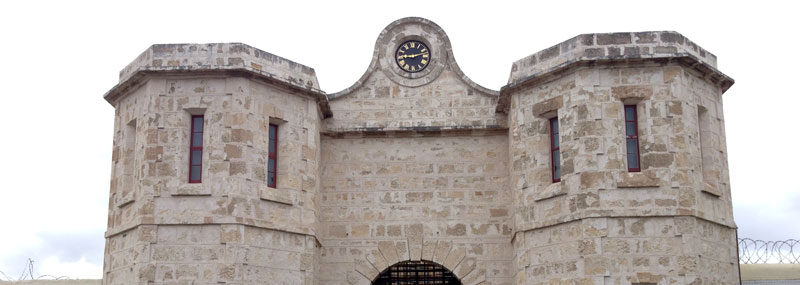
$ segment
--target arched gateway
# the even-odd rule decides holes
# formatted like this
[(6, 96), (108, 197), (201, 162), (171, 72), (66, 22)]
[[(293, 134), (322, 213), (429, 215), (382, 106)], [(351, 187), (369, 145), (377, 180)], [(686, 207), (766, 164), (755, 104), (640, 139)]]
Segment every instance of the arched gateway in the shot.
[(397, 263), (391, 266), (378, 276), (378, 278), (371, 284), (376, 285), (412, 285), (445, 284), (453, 284), (460, 285), (462, 284), (451, 271), (441, 265), (428, 261), (405, 261)]

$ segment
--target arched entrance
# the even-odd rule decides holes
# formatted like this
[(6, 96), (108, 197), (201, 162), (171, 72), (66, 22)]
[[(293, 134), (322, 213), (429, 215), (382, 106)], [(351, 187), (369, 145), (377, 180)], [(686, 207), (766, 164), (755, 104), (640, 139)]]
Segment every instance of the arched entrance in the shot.
[(391, 266), (378, 276), (378, 278), (371, 284), (376, 285), (422, 285), (443, 284), (460, 285), (462, 284), (451, 271), (441, 265), (428, 261), (402, 261)]

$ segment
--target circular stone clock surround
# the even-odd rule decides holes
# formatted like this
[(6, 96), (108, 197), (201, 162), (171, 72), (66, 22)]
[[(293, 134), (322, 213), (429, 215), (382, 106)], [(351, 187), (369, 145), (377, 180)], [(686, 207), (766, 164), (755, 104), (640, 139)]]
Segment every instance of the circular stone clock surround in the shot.
[[(369, 67), (359, 80), (349, 87), (336, 93), (328, 94), (328, 99), (332, 100), (351, 93), (363, 85), (373, 72), (380, 72), (397, 84), (408, 87), (419, 87), (433, 82), (447, 68), (454, 72), (468, 85), (489, 96), (500, 96), (498, 91), (488, 89), (473, 82), (460, 70), (453, 57), (450, 41), (444, 30), (435, 23), (427, 19), (415, 17), (409, 17), (392, 22), (381, 32), (376, 42), (372, 60)], [(400, 68), (397, 64), (395, 54), (399, 45), (411, 40), (422, 41), (431, 51), (429, 65), (421, 71), (415, 72), (408, 72)]]

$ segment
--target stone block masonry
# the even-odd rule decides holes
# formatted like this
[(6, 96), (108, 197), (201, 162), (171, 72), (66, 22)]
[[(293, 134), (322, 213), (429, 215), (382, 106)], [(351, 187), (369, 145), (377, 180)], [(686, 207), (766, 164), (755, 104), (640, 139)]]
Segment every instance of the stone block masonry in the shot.
[[(153, 45), (120, 73), (120, 83), (103, 96), (116, 110), (103, 284), (370, 284), (391, 266), (408, 260), (440, 264), (464, 284), (738, 284), (738, 271), (721, 96), (734, 82), (716, 69), (717, 57), (675, 32), (648, 32), (581, 35), (513, 63), (508, 85), (495, 92), (472, 82), (457, 66), (448, 37), (438, 25), (423, 18), (404, 18), (390, 24), (379, 34), (370, 67), (353, 86), (331, 95), (319, 90), (314, 69), (240, 43)], [(428, 67), (410, 74), (397, 66), (396, 48), (411, 39), (428, 46)], [(638, 172), (629, 168), (631, 150), (624, 106), (633, 106), (636, 112)], [(200, 165), (201, 182), (189, 183), (190, 163)], [(193, 117), (202, 116), (202, 132), (191, 130)], [(560, 166), (560, 181), (554, 183), (553, 162)], [(558, 118), (558, 136), (550, 132), (552, 118)], [(190, 159), (196, 141), (203, 149)], [(560, 142), (558, 153), (553, 151), (553, 138)]]

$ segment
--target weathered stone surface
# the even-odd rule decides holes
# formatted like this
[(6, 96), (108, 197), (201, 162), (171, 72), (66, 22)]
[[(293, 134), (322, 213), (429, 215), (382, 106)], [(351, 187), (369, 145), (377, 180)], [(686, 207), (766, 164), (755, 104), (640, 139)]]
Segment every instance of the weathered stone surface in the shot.
[(608, 45), (631, 44), (631, 33), (614, 33), (610, 34), (597, 34), (597, 45)]
[(286, 189), (275, 188), (271, 188), (267, 187), (267, 188), (260, 189), (260, 199), (279, 203), (289, 205), (293, 205), (293, 200), (288, 190)]
[(536, 116), (542, 116), (547, 113), (556, 111), (563, 106), (562, 97), (555, 97), (536, 104), (532, 108), (533, 114)]
[[(327, 96), (318, 89), (314, 70), (242, 44), (154, 45), (120, 73), (120, 84), (104, 97), (116, 108), (104, 284), (164, 283), (301, 284), (370, 284), (382, 271), (399, 262), (417, 260), (437, 262), (455, 273), (464, 284), (608, 284), (700, 282), (714, 284), (736, 284), (735, 234), (731, 205), (721, 95), (734, 81), (715, 69), (717, 58), (676, 32), (648, 32), (581, 35), (515, 62), (507, 86), (496, 92), (473, 83), (458, 67), (443, 29), (426, 19), (408, 18), (391, 23), (378, 37), (373, 60), (364, 76), (348, 89)], [(432, 49), (429, 68), (412, 75), (402, 72), (394, 61), (397, 46), (411, 37), (423, 41)], [(191, 117), (203, 114), (202, 182), (188, 183)], [(637, 141), (641, 172), (629, 171), (624, 105), (636, 105)], [(269, 157), (277, 157), (274, 187), (270, 185)], [(278, 143), (271, 148), (269, 128), (276, 124)], [(550, 118), (558, 118), (558, 135), (551, 134)], [(553, 163), (560, 163), (560, 175), (554, 178)]]
[(452, 242), (446, 241), (439, 241), (436, 246), (436, 248), (434, 254), (433, 261), (442, 264), (445, 260), (450, 252), (452, 247)]
[(452, 250), (443, 264), (446, 268), (450, 268), (452, 269), (456, 268), (456, 267), (466, 255), (466, 248), (462, 247), (458, 247), (458, 248)]
[(636, 188), (655, 187), (659, 187), (660, 179), (657, 177), (655, 177), (655, 173), (651, 171), (645, 171), (636, 173), (626, 172), (620, 173), (619, 180), (617, 183), (617, 187), (622, 188)]
[(384, 256), (386, 260), (389, 265), (397, 263), (401, 261), (398, 255), (395, 247), (394, 242), (388, 241), (378, 241), (378, 248), (383, 256)]
[(611, 88), (611, 93), (617, 100), (622, 101), (629, 100), (627, 99), (643, 100), (647, 99), (651, 97), (653, 93), (653, 87), (645, 85), (635, 85), (631, 86), (616, 86)]
[(656, 168), (663, 168), (671, 166), (674, 160), (674, 155), (670, 153), (649, 153), (643, 155), (641, 163), (643, 169)]
[(361, 274), (366, 280), (371, 280), (372, 277), (378, 275), (379, 271), (366, 261), (364, 260), (356, 260), (355, 270)]

